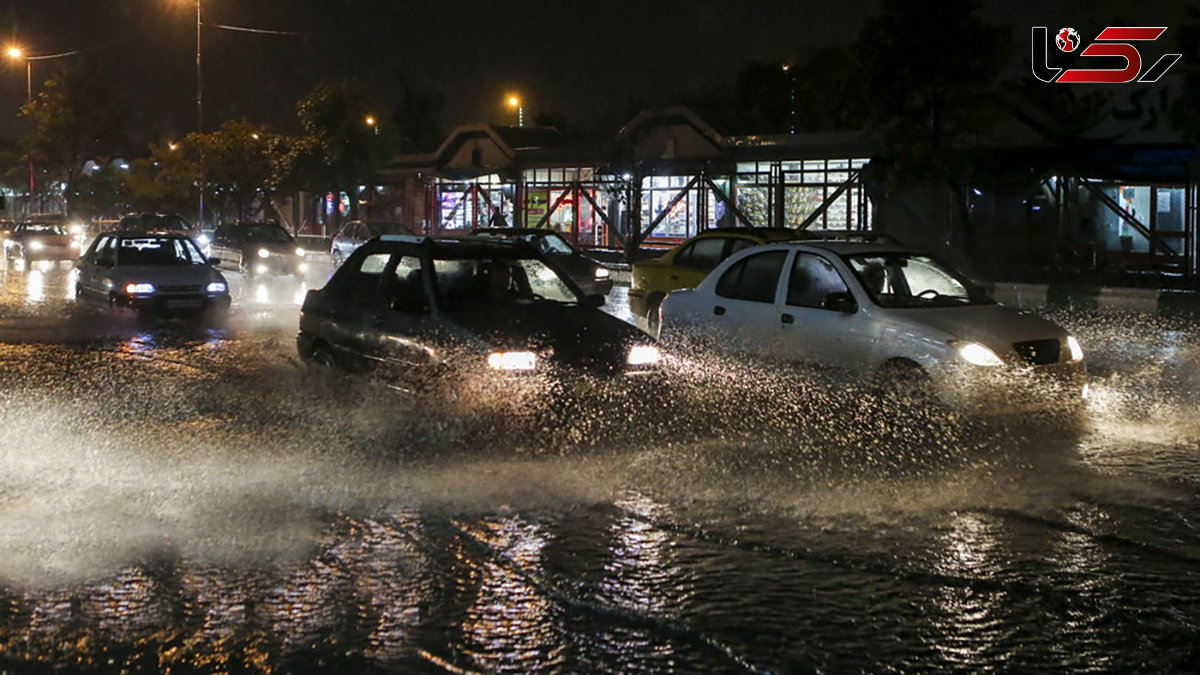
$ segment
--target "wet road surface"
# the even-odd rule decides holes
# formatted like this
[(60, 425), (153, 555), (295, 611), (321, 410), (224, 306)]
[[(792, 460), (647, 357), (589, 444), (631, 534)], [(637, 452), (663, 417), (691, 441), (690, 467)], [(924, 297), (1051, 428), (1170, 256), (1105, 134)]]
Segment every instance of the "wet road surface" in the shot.
[[(1189, 671), (1200, 661), (1200, 327), (1185, 321), (1135, 315), (1056, 314), (1087, 348), (1095, 395), (1081, 424), (1059, 419), (989, 421), (912, 418), (821, 378), (714, 361), (684, 364), (693, 381), (665, 404), (624, 400), (555, 418), (547, 428), (508, 428), (471, 409), (436, 409), (363, 379), (311, 372), (296, 361), (293, 341), (302, 282), (284, 279), (249, 285), (230, 273), (236, 311), (223, 329), (197, 329), (181, 323), (148, 324), (75, 307), (67, 264), (3, 272), (0, 323), (0, 668), (13, 672), (770, 672)], [(610, 311), (624, 312), (619, 288)]]

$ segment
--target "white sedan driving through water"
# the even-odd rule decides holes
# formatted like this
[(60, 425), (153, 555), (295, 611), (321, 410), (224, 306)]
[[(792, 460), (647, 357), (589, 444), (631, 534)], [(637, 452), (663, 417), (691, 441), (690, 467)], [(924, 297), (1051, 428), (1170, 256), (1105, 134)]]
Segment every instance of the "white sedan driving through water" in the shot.
[(812, 241), (770, 244), (747, 249), (726, 259), (694, 289), (671, 292), (661, 306), (661, 334), (664, 340), (695, 338), (716, 349), (786, 361), (806, 362), (848, 374), (855, 381), (904, 395), (928, 396), (960, 410), (996, 411), (1079, 404), (1088, 396), (1084, 355), (1077, 340), (1051, 321), (995, 303), (981, 288), (927, 255), (893, 244), (854, 242)]

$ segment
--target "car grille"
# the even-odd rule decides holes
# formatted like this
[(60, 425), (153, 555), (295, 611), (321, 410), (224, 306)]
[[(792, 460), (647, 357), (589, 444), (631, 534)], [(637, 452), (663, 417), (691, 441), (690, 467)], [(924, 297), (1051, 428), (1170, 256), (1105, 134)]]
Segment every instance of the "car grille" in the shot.
[(197, 285), (164, 285), (158, 287), (159, 292), (163, 293), (180, 294), (195, 294), (201, 292), (201, 286)]
[(1060, 357), (1061, 345), (1059, 339), (1044, 339), (1014, 343), (1013, 347), (1025, 363), (1032, 365), (1045, 365), (1057, 363)]

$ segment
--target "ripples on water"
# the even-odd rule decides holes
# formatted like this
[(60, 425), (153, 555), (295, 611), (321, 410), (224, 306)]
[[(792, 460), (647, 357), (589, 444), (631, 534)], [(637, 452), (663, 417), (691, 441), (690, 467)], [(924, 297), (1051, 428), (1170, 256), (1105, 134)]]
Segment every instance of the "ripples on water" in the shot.
[(1055, 419), (985, 423), (914, 416), (820, 378), (707, 359), (685, 363), (696, 383), (645, 408), (619, 399), (515, 429), (491, 425), (485, 415), (423, 409), (404, 396), (359, 379), (305, 374), (292, 360), (291, 335), (230, 329), (196, 334), (127, 326), (74, 345), (0, 345), (0, 654), (8, 670), (265, 672), (280, 671), (774, 671), (1185, 670), (1197, 661), (1200, 582), (1197, 330), (1186, 322), (1131, 316), (1061, 315), (1089, 350), (1094, 396), (1082, 426)]

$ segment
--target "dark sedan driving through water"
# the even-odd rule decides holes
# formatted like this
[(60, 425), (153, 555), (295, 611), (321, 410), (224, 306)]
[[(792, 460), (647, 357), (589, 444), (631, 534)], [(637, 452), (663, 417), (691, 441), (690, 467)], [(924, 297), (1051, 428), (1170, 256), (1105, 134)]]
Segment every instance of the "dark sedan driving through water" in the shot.
[(400, 388), (452, 388), (456, 398), (467, 392), (483, 392), (515, 399), (519, 391), (561, 389), (562, 383), (625, 381), (625, 377), (657, 373), (661, 356), (653, 338), (627, 323), (599, 310), (603, 297), (583, 295), (578, 286), (525, 243), (383, 235), (358, 248), (322, 289), (309, 291), (302, 306), (297, 349), (306, 360), (354, 371), (383, 370)]

